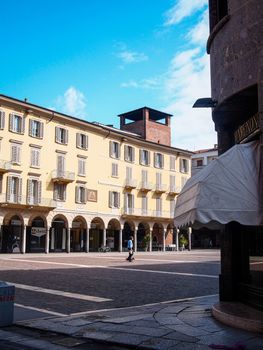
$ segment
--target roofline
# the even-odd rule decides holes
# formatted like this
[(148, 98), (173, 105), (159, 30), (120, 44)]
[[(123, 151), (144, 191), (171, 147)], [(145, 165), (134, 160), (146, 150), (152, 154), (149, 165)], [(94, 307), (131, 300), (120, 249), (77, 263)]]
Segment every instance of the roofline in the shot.
[(116, 115), (119, 117), (127, 115), (132, 113), (137, 112), (144, 109), (147, 109), (154, 112), (157, 112), (164, 115), (172, 117), (173, 115), (168, 113), (157, 110), (146, 106), (133, 110), (129, 111), (125, 113), (120, 114)]
[[(150, 141), (144, 139), (139, 136), (132, 135), (128, 135), (127, 132), (122, 132), (122, 130), (109, 127), (103, 124), (97, 124), (65, 114), (34, 104), (21, 100), (2, 94), (0, 94), (0, 99), (9, 100), (9, 102), (13, 102), (18, 104), (28, 110), (30, 106), (33, 108), (42, 110), (44, 112), (48, 112), (52, 114), (57, 117), (63, 117), (67, 119), (86, 124), (92, 128), (106, 131), (110, 133), (111, 132), (123, 137), (131, 139), (155, 146), (155, 147), (174, 150), (179, 153), (184, 153), (190, 156), (195, 152), (191, 151), (170, 146), (165, 145)], [(1, 101), (0, 104), (1, 107)]]

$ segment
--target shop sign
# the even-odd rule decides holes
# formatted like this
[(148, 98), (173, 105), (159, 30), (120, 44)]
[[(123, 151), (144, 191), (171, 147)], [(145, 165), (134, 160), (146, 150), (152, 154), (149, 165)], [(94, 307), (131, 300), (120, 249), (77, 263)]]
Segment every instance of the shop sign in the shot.
[(40, 237), (46, 234), (47, 232), (46, 228), (40, 227), (32, 227), (31, 230), (31, 234), (35, 236)]
[(260, 130), (259, 125), (259, 113), (257, 113), (250, 118), (236, 130), (235, 135), (234, 133), (236, 143), (239, 143), (245, 140), (249, 140), (249, 137), (250, 139), (252, 135), (254, 135)]
[(72, 222), (72, 228), (80, 228), (81, 224), (80, 222)]

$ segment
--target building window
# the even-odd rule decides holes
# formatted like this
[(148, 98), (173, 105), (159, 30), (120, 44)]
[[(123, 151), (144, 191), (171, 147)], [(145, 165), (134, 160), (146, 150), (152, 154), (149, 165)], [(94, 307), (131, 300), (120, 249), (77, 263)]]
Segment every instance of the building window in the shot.
[(54, 200), (62, 201), (66, 201), (66, 185), (64, 184), (54, 183)]
[(109, 194), (109, 207), (112, 208), (119, 208), (120, 206), (120, 193), (115, 191), (110, 191)]
[(203, 160), (202, 159), (198, 159), (196, 162), (197, 167), (199, 167), (203, 166)]
[(12, 164), (20, 165), (21, 163), (21, 145), (19, 144), (11, 144), (11, 160)]
[(29, 135), (36, 138), (43, 138), (43, 123), (39, 121), (30, 119), (29, 122)]
[(146, 170), (142, 170), (142, 174), (141, 172), (142, 176), (142, 184), (145, 185), (148, 183), (148, 171)]
[(85, 186), (76, 186), (76, 203), (80, 203), (85, 204), (87, 201), (87, 190)]
[(76, 144), (77, 148), (84, 149), (82, 150), (87, 150), (88, 148), (88, 135), (80, 133), (77, 133), (76, 136)]
[(58, 155), (57, 156), (57, 174), (59, 177), (63, 177), (65, 174), (65, 156), (60, 154)]
[(228, 15), (228, 0), (210, 0), (209, 9), (210, 7), (210, 30), (211, 32), (218, 22), (226, 16)]
[(171, 171), (175, 171), (176, 169), (176, 156), (170, 156), (170, 169)]
[(110, 144), (110, 157), (118, 159), (120, 158), (120, 145), (119, 143), (114, 141), (110, 141), (109, 146)]
[(126, 167), (126, 180), (132, 180), (132, 168), (130, 167)]
[(78, 161), (78, 175), (81, 176), (85, 176), (86, 174), (86, 160), (83, 158), (79, 158)]
[(164, 166), (164, 158), (163, 154), (159, 153), (155, 153), (154, 156), (154, 166), (157, 168), (163, 168)]
[(16, 203), (20, 203), (22, 200), (22, 178), (20, 178), (16, 176), (8, 176), (7, 179), (7, 202)]
[(0, 110), (0, 129), (4, 129), (5, 125), (5, 112)]
[(158, 197), (156, 199), (156, 216), (160, 217), (161, 215), (162, 217), (162, 198)]
[(0, 174), (0, 193), (2, 193), (3, 179), (3, 174)]
[(188, 173), (189, 171), (189, 160), (187, 159), (182, 159), (184, 158), (180, 159), (180, 172), (184, 173)]
[(125, 193), (124, 201), (125, 211), (128, 214), (133, 214), (134, 210), (134, 195), (129, 193)]
[(36, 205), (41, 203), (41, 199), (42, 183), (37, 179), (30, 179), (28, 180), (27, 189), (27, 203)]
[(172, 217), (174, 217), (175, 205), (175, 201), (173, 198), (170, 202), (170, 217), (174, 218)]
[(22, 134), (24, 133), (25, 125), (25, 121), (23, 117), (19, 115), (12, 113), (10, 114), (9, 125), (9, 130), (13, 132)]
[(142, 196), (142, 215), (147, 215), (148, 211), (148, 199), (147, 194), (143, 193)]
[(68, 130), (60, 127), (56, 127), (55, 130), (55, 135), (56, 133), (55, 139), (57, 143), (64, 144), (68, 144)]
[(114, 177), (118, 177), (118, 164), (116, 163), (112, 163), (111, 172), (111, 176)]
[(37, 148), (31, 148), (31, 153), (30, 166), (32, 167), (39, 168), (40, 166), (40, 150)]
[(160, 188), (162, 184), (162, 174), (160, 173), (156, 173), (156, 184), (158, 188)]
[(140, 152), (140, 164), (143, 165), (147, 165), (147, 167), (150, 163), (150, 152), (147, 150), (145, 150), (141, 149)]
[(135, 152), (134, 147), (126, 145), (125, 144), (124, 151), (124, 155), (125, 161), (130, 162), (134, 162), (135, 158)]

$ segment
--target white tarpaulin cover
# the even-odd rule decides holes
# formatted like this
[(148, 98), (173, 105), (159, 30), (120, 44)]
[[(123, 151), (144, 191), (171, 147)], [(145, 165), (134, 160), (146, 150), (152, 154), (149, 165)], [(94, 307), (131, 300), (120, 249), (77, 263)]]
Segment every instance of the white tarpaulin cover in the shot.
[(244, 225), (263, 225), (263, 208), (260, 207), (258, 189), (260, 158), (260, 145), (258, 141), (254, 141), (249, 143), (236, 145), (220, 156), (187, 181), (178, 197), (175, 209), (175, 215), (174, 222), (176, 227), (189, 226), (196, 228), (200, 227), (219, 228), (221, 224), (225, 224), (232, 221), (236, 221)]

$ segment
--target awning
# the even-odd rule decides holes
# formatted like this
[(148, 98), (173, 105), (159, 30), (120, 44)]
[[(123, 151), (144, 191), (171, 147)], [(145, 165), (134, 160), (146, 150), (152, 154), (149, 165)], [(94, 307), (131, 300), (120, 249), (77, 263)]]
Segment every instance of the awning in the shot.
[(260, 159), (260, 145), (258, 141), (254, 141), (249, 143), (236, 145), (220, 156), (187, 181), (177, 199), (174, 222), (176, 227), (189, 226), (196, 228), (204, 227), (211, 228), (218, 228), (222, 225), (234, 221), (244, 225), (263, 225), (263, 208), (259, 203), (259, 195), (258, 191)]

